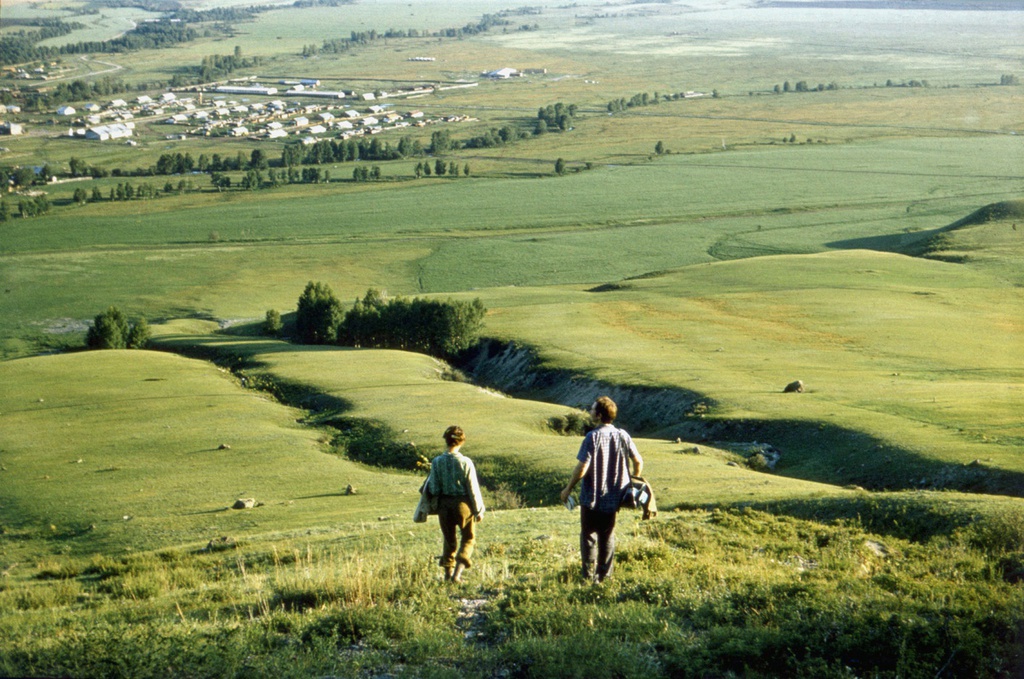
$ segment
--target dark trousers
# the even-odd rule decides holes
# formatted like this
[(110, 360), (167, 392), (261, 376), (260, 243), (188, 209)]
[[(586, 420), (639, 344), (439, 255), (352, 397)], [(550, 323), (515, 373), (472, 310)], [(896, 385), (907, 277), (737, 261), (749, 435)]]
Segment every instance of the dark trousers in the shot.
[(582, 575), (584, 579), (601, 581), (612, 576), (615, 545), (614, 531), (617, 514), (598, 511), (581, 507), (581, 529), (580, 540), (582, 564)]
[(467, 568), (472, 567), (471, 559), (475, 544), (475, 521), (468, 503), (469, 497), (440, 496), (438, 504), (438, 516), (443, 539), (443, 553), (439, 560), (439, 565), (443, 568), (453, 568), (457, 563), (461, 563)]

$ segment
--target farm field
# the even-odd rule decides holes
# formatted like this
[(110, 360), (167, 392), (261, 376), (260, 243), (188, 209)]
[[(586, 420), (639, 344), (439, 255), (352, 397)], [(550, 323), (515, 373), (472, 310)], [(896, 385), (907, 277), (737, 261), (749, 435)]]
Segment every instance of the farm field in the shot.
[[(233, 22), (198, 21), (194, 39), (156, 49), (66, 55), (12, 66), (0, 78), (6, 121), (25, 129), (0, 139), (3, 176), (46, 166), (56, 178), (5, 193), (0, 247), (0, 676), (1020, 677), (1024, 666), (1024, 149), (1019, 68), (1024, 14), (1014, 3), (991, 0), (983, 9), (934, 0), (916, 9), (880, 3), (552, 3), (516, 8), (484, 3), (365, 1), (269, 7)], [(80, 78), (117, 87), (71, 104), (167, 93), (190, 98), (204, 57), (232, 55), (242, 64), (211, 79), (271, 83), (316, 77), (325, 89), (376, 91), (384, 112), (422, 111), (431, 124), (380, 130), (373, 142), (422, 150), (404, 156), (284, 163), (284, 151), (303, 147), (290, 111), (284, 140), (191, 131), (137, 106), (131, 143), (70, 138), (55, 105), (26, 105)], [(578, 582), (578, 516), (557, 504), (581, 438), (561, 428), (601, 393), (616, 398), (622, 425), (636, 437), (661, 511), (652, 522), (621, 512), (616, 578), (598, 588)], [(373, 288), (392, 296), (480, 302), (487, 308), (478, 344), (445, 360), (414, 352), (294, 343), (297, 298), (311, 281), (327, 283), (346, 309)], [(411, 523), (426, 460), (443, 451), (440, 433), (453, 422), (465, 427), (488, 507), (466, 586), (440, 585), (435, 522)], [(173, 10), (98, 4), (86, 15), (76, 3), (4, 2), (0, 39), (53, 18), (86, 24), (41, 45), (113, 39), (126, 27)], [(146, 350), (82, 351), (90, 323), (112, 305), (152, 328)], [(154, 174), (173, 155), (230, 160), (221, 168)], [(559, 102), (575, 110), (567, 129), (538, 133), (538, 111)], [(457, 87), (403, 99), (382, 97), (384, 89), (426, 83)], [(201, 110), (270, 100), (206, 92)], [(280, 336), (263, 333), (268, 310), (284, 317)], [(324, 103), (295, 93), (279, 96), (291, 107)], [(47, 209), (31, 217), (22, 203), (42, 195)], [(490, 80), (482, 73), (507, 66), (523, 75)], [(190, 10), (251, 6), (203, 1)], [(373, 103), (347, 99), (334, 113)], [(495, 143), (499, 128), (522, 137)], [(441, 131), (455, 143), (435, 151)]]

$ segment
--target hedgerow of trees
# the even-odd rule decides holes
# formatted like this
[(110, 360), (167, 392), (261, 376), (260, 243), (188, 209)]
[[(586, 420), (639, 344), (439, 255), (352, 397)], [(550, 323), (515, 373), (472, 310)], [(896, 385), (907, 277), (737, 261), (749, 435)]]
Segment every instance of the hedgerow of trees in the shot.
[(402, 297), (388, 298), (379, 290), (371, 289), (346, 312), (327, 284), (310, 281), (300, 297), (296, 317), (296, 336), (300, 342), (310, 344), (335, 344), (367, 348), (384, 348), (416, 351), (443, 358), (453, 356), (473, 345), (478, 339), (486, 310), (479, 299), (469, 302), (453, 300), (441, 301), (418, 298), (410, 299)]

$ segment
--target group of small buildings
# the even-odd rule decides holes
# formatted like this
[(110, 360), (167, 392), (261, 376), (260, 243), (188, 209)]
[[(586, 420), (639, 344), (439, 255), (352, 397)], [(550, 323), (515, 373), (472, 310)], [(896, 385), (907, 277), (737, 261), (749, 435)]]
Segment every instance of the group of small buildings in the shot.
[(165, 92), (155, 98), (148, 95), (140, 95), (130, 102), (122, 98), (113, 99), (104, 105), (89, 103), (82, 106), (80, 111), (71, 106), (63, 106), (57, 109), (57, 116), (73, 118), (72, 123), (68, 131), (68, 136), (97, 141), (106, 141), (130, 138), (134, 135), (136, 116), (151, 116), (163, 114), (169, 109), (178, 110), (192, 110), (196, 107), (192, 99), (179, 99), (174, 92)]
[[(0, 135), (20, 135), (24, 133), (24, 127), (20, 123), (16, 123), (12, 121), (0, 121)], [(21, 112), (21, 107), (16, 105), (6, 105), (0, 104), (0, 115), (5, 115), (9, 114), (16, 115)]]

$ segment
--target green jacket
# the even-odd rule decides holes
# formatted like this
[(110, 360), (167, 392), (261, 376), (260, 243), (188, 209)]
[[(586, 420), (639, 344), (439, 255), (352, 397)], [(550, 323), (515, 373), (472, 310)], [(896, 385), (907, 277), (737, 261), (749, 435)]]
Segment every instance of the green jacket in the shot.
[(426, 483), (426, 489), (430, 496), (437, 497), (443, 496), (468, 497), (470, 508), (474, 516), (483, 516), (485, 508), (474, 464), (469, 458), (458, 452), (447, 452), (432, 459), (430, 474)]

